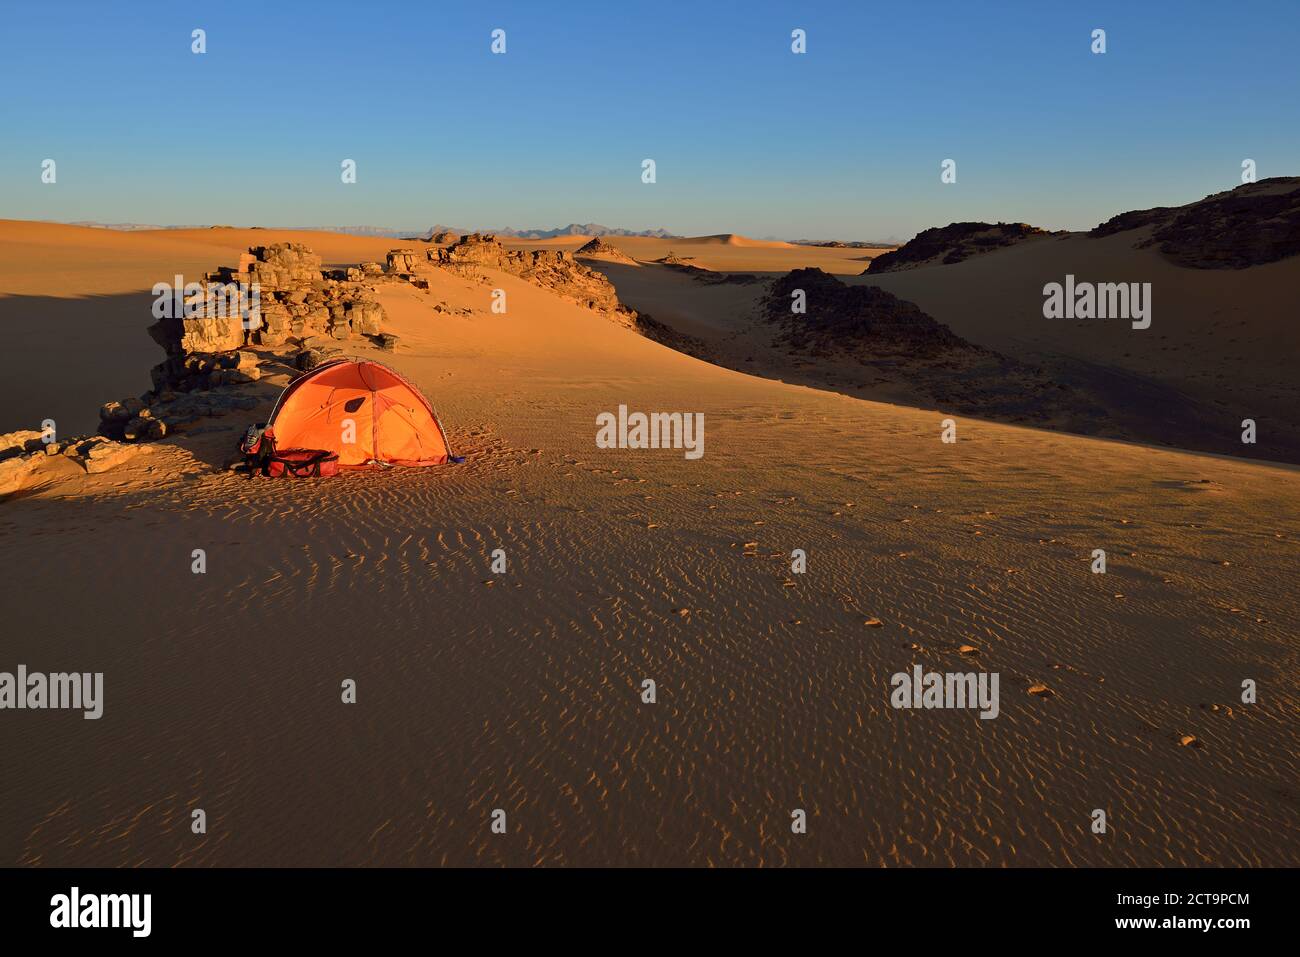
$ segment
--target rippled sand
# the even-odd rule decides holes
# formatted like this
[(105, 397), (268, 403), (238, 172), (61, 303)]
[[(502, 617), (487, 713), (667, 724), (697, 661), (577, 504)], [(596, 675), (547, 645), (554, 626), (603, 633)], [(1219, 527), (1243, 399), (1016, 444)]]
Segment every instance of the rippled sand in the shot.
[[(247, 422), (155, 450), (119, 473), (65, 475), (39, 493), (0, 505), (4, 668), (104, 671), (106, 704), (101, 721), (55, 712), (0, 712), (0, 863), (56, 865), (782, 865), (1295, 865), (1300, 862), (1300, 653), (1296, 640), (1298, 470), (961, 420), (956, 446), (939, 442), (941, 411), (902, 409), (748, 377), (682, 356), (507, 276), (482, 285), (450, 276), (434, 296), (392, 287), (384, 301), (404, 348), (389, 360), (430, 395), (466, 465), (307, 482), (250, 481), (214, 469)], [(894, 711), (889, 676), (917, 664), (938, 671), (994, 670), (1001, 675), (1001, 715), (983, 722), (971, 711)], [(595, 448), (595, 415), (618, 407), (706, 414), (706, 455)], [(510, 314), (491, 316), (487, 296), (497, 284), (510, 291)], [(470, 318), (433, 317), (431, 301), (477, 309)], [(1109, 574), (1090, 574), (1092, 549), (1108, 550)], [(1240, 704), (1242, 680), (1258, 682), (1259, 704)], [(190, 833), (191, 809), (206, 810), (208, 834)], [(193, 548), (206, 549), (207, 574), (190, 573)], [(490, 573), (492, 549), (506, 549), (508, 572)], [(791, 574), (792, 549), (807, 550), (808, 572)], [(794, 808), (807, 810), (808, 833), (790, 833)], [(1108, 812), (1109, 833), (1090, 833), (1095, 808)], [(358, 704), (340, 703), (345, 678), (358, 682)], [(507, 834), (490, 833), (494, 808), (507, 812)], [(643, 679), (657, 682), (657, 704), (640, 702)]]

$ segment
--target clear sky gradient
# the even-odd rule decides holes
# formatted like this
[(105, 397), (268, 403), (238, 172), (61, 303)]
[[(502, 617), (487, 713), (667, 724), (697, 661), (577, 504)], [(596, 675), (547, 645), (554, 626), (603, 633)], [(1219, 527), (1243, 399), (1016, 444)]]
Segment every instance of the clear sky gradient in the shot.
[[(1124, 209), (1183, 203), (1239, 184), (1242, 159), (1256, 159), (1260, 176), (1300, 174), (1300, 2), (896, 2), (574, 2), (499, 4), (413, 0), (402, 3), (69, 3), (5, 2), (0, 27), (0, 218), (176, 224), (545, 227), (581, 222), (699, 234), (729, 231), (782, 238), (906, 239), (922, 228), (965, 219), (1024, 221), (1051, 228), (1086, 229)], [(957, 184), (940, 184), (940, 162), (957, 160)], [(492, 29), (507, 30), (507, 54), (489, 52)], [(40, 183), (41, 161), (56, 159), (58, 184)], [(1092, 29), (1106, 29), (1108, 53), (1090, 53)], [(344, 158), (358, 162), (357, 184), (339, 182)], [(792, 54), (790, 32), (807, 30), (808, 53)], [(656, 160), (658, 183), (641, 184), (642, 159)], [(207, 54), (190, 53), (194, 28), (207, 30)]]

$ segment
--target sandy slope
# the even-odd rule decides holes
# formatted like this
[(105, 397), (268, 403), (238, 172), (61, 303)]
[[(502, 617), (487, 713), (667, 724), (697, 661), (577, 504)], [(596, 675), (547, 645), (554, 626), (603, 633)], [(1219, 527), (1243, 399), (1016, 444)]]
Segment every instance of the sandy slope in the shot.
[[(1299, 864), (1300, 652), (1296, 644), (1297, 470), (963, 421), (956, 446), (939, 442), (939, 413), (882, 405), (742, 375), (680, 355), (504, 274), (482, 283), (447, 275), (428, 293), (387, 286), (383, 301), (403, 347), (388, 360), (428, 392), (467, 464), (298, 484), (247, 480), (214, 470), (246, 420), (218, 420), (216, 431), (160, 445), (122, 473), (60, 475), (42, 492), (0, 505), (6, 667), (105, 671), (107, 704), (98, 723), (60, 712), (0, 714), (0, 862), (53, 864), (1160, 864)], [(889, 708), (889, 677), (916, 664), (939, 670), (991, 669), (1001, 675), (1001, 716)], [(597, 450), (594, 417), (622, 403), (640, 410), (704, 412), (706, 455), (693, 463), (676, 451)], [(151, 246), (129, 263), (142, 274), (164, 264)], [(489, 313), (489, 291), (508, 289), (510, 314)], [(1089, 574), (1091, 549), (1109, 551), (1109, 574)], [(468, 317), (433, 316), (432, 301), (475, 310)], [(1240, 705), (1242, 679), (1259, 681), (1260, 703)], [(807, 549), (809, 572), (790, 575), (790, 549)], [(507, 810), (509, 834), (489, 834), (491, 809)], [(1108, 810), (1110, 833), (1089, 833), (1092, 809)], [(790, 833), (790, 809), (808, 810), (809, 833)], [(340, 681), (357, 679), (359, 704), (340, 704)], [(208, 574), (190, 574), (191, 549), (207, 549)], [(208, 835), (189, 832), (192, 808), (207, 810)], [(489, 574), (489, 552), (503, 547), (509, 572)], [(640, 703), (642, 679), (658, 682), (658, 704)], [(177, 263), (203, 243), (173, 247)]]
[[(1052, 425), (1088, 434), (1286, 462), (1300, 461), (1300, 381), (1292, 367), (1300, 346), (1300, 328), (1291, 320), (1288, 303), (1300, 278), (1300, 257), (1242, 270), (1204, 270), (1176, 266), (1153, 250), (1132, 248), (1145, 232), (1133, 231), (1102, 239), (1073, 235), (1040, 237), (954, 265), (927, 266), (894, 273), (837, 277), (848, 284), (874, 284), (914, 304), (965, 339), (1043, 370), (1051, 380), (1079, 390), (1106, 413), (1094, 422), (1058, 421)], [(761, 375), (840, 390), (861, 397), (915, 405), (933, 404), (920, 377), (903, 368), (890, 377), (850, 356), (794, 354), (773, 346), (774, 326), (758, 319), (767, 283), (719, 282), (654, 265), (640, 270), (601, 261), (593, 264), (611, 279), (624, 303), (708, 344), (719, 362)], [(1042, 316), (1044, 284), (1063, 281), (1068, 272), (1081, 281), (1150, 282), (1154, 316), (1149, 330), (1135, 330), (1124, 320), (1049, 320)], [(1255, 419), (1258, 435), (1255, 445), (1241, 444), (1241, 421)], [(810, 318), (818, 314), (815, 296), (808, 304)]]
[[(1063, 355), (1169, 382), (1188, 394), (1222, 407), (1224, 430), (1237, 430), (1243, 413), (1300, 443), (1300, 381), (1293, 364), (1300, 351), (1300, 325), (1294, 321), (1294, 291), (1300, 282), (1300, 257), (1240, 270), (1193, 269), (1177, 266), (1152, 249), (1132, 248), (1150, 229), (1093, 239), (1081, 234), (1036, 239), (960, 263), (848, 280), (875, 284), (915, 304), (969, 340), (1021, 356)], [(1051, 320), (1043, 318), (1043, 285), (1063, 281), (1067, 273), (1094, 282), (1151, 282), (1153, 313), (1151, 328), (1136, 331), (1123, 321)]]

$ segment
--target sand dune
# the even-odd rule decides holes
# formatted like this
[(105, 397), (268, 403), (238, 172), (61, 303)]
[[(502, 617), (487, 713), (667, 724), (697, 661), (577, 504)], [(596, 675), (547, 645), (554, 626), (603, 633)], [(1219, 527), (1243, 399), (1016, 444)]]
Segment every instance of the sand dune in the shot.
[[(430, 472), (361, 473), (314, 483), (251, 481), (218, 469), (250, 417), (228, 416), (103, 475), (58, 468), (43, 488), (0, 505), (7, 663), (105, 672), (103, 720), (15, 711), (0, 722), (0, 859), (11, 864), (145, 865), (438, 864), (1296, 865), (1300, 688), (1293, 573), (1300, 555), (1298, 470), (960, 419), (955, 446), (938, 441), (943, 410), (903, 408), (747, 375), (679, 354), (513, 276), (488, 271), (481, 279), (439, 272), (429, 288), (382, 286), (388, 326), (403, 343), (388, 361), (427, 392), (467, 463)], [(4, 224), (11, 251), (37, 250), (18, 264), (28, 318), (64, 335), (90, 318), (44, 311), (87, 256), (96, 288), (141, 296), (149, 276), (228, 262), (261, 231), (213, 231), (215, 238), (66, 234), (29, 247), (22, 225)], [(914, 666), (965, 671), (973, 658), (1002, 677), (1001, 716), (982, 722), (971, 712), (893, 710), (889, 676)], [(618, 407), (704, 412), (707, 452), (601, 450), (594, 446), (595, 415)], [(371, 239), (311, 236), (325, 257), (375, 258)], [(766, 261), (861, 251), (715, 246)], [(922, 308), (943, 308), (942, 275), (928, 307), (923, 270), (886, 279), (913, 284)], [(638, 276), (723, 295), (666, 269), (622, 267)], [(609, 239), (641, 260), (660, 240)], [(510, 558), (506, 575), (489, 574), (489, 553), (500, 546)], [(491, 809), (507, 810), (509, 834), (488, 833)], [(808, 810), (808, 834), (790, 834), (790, 809)], [(1240, 704), (1242, 679), (1260, 682), (1259, 704)], [(190, 809), (207, 810), (208, 835), (190, 834)], [(81, 351), (66, 350), (58, 379), (77, 374)], [(1089, 573), (1092, 549), (1109, 551), (1108, 574)], [(340, 681), (358, 681), (358, 704), (340, 704)], [(507, 290), (509, 313), (490, 312), (490, 289)], [(63, 386), (33, 376), (26, 386), (45, 398)], [(1096, 807), (1111, 818), (1106, 837), (1088, 830)], [(207, 574), (191, 574), (191, 549), (207, 550)], [(789, 554), (805, 548), (809, 571), (792, 575)], [(949, 268), (974, 270), (1035, 245)], [(657, 681), (658, 703), (640, 702), (643, 679)], [(40, 263), (64, 247), (61, 267)]]
[[(1065, 388), (1081, 391), (1105, 414), (1094, 421), (1054, 418), (1042, 403), (1033, 417), (963, 409), (1009, 421), (1036, 422), (1088, 434), (1281, 461), (1300, 462), (1300, 382), (1292, 373), (1291, 358), (1300, 348), (1300, 331), (1287, 314), (1288, 290), (1300, 281), (1300, 257), (1237, 270), (1190, 269), (1171, 262), (1153, 248), (1135, 248), (1145, 234), (1140, 229), (1098, 239), (1082, 234), (1043, 235), (954, 264), (921, 266), (903, 271), (838, 277), (849, 285), (875, 285), (916, 306), (966, 340), (1036, 369)], [(616, 263), (593, 263), (615, 283), (622, 301), (681, 332), (703, 339), (725, 365), (774, 378), (832, 388), (862, 397), (918, 405), (937, 404), (917, 368), (882, 369), (852, 350), (798, 354), (774, 346), (775, 330), (762, 318), (771, 273), (759, 272), (764, 282), (710, 281), (727, 277), (691, 276), (658, 268), (632, 271)], [(1050, 320), (1043, 317), (1043, 287), (1069, 275), (1088, 282), (1150, 282), (1153, 312), (1151, 328), (1135, 331), (1127, 321)], [(1241, 422), (1248, 417), (1267, 430), (1268, 439), (1247, 447), (1240, 442)], [(821, 307), (813, 296), (808, 315), (816, 323)]]
[[(1208, 406), (1223, 434), (1238, 434), (1243, 416), (1265, 422), (1281, 448), (1300, 449), (1300, 380), (1294, 375), (1293, 358), (1300, 349), (1300, 331), (1285, 305), (1300, 278), (1300, 259), (1294, 258), (1241, 270), (1197, 270), (1174, 265), (1153, 249), (1134, 249), (1132, 232), (1099, 239), (1078, 235), (1040, 239), (954, 265), (929, 267), (878, 276), (866, 275), (846, 281), (875, 284), (917, 305), (967, 339), (1024, 358), (1064, 357), (1168, 384)], [(1068, 272), (1083, 280), (1152, 283), (1153, 316), (1151, 328), (1136, 332), (1125, 322), (1053, 321), (1042, 318), (1043, 285), (1062, 281)]]
[(690, 238), (684, 241), (688, 245), (722, 245), (752, 248), (775, 249), (789, 249), (798, 248), (793, 244), (781, 241), (757, 240), (731, 233), (724, 233)]

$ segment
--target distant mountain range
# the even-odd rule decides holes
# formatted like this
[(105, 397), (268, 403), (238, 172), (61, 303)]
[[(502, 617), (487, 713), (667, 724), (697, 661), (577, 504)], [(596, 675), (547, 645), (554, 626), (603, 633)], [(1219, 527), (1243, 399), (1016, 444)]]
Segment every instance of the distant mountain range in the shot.
[[(507, 227), (495, 229), (471, 228), (438, 224), (426, 229), (361, 225), (357, 226), (312, 226), (276, 225), (263, 228), (282, 230), (320, 231), (362, 236), (414, 240), (427, 240), (437, 233), (449, 232), (461, 235), (472, 232), (489, 233), (502, 237), (533, 240), (572, 236), (609, 237), (644, 237), (666, 239), (680, 239), (685, 237), (662, 228), (635, 230), (607, 226), (594, 223), (571, 223), (565, 226), (552, 228), (521, 228)], [(126, 231), (216, 228), (211, 224), (166, 225), (135, 223), (106, 223), (94, 221), (75, 221), (68, 225)], [(897, 246), (900, 242), (892, 238), (876, 242), (799, 239), (787, 241), (802, 245), (859, 247), (864, 248)], [(779, 237), (762, 237), (766, 239), (780, 241)]]
[[(419, 229), (404, 230), (375, 226), (282, 226), (277, 225), (266, 227), (252, 227), (280, 230), (322, 231), (364, 236), (387, 237), (394, 238), (419, 234)], [(219, 228), (238, 228), (228, 224), (172, 224), (168, 225), (137, 223), (106, 223), (95, 221), (72, 221), (68, 225), (124, 231), (168, 230), (185, 230)]]
[[(523, 239), (543, 239), (567, 236), (626, 236), (664, 238), (682, 238), (662, 228), (638, 230), (609, 227), (598, 224), (571, 224), (562, 227), (521, 229), (510, 227), (495, 229), (472, 229), (454, 226), (436, 225), (426, 229), (412, 228), (405, 229), (380, 226), (321, 226), (277, 225), (265, 227), (269, 229), (288, 230), (321, 231), (363, 236), (427, 239), (436, 233), (448, 231), (459, 234), (474, 232), (494, 233), (499, 236)], [(93, 221), (75, 221), (68, 225), (127, 231), (213, 228), (212, 224), (167, 225), (135, 223), (105, 223)]]
[(427, 238), (437, 233), (450, 231), (459, 234), (470, 232), (486, 232), (500, 236), (521, 239), (547, 239), (566, 236), (593, 236), (598, 237), (617, 236), (661, 238), (673, 239), (682, 237), (663, 228), (640, 230), (633, 230), (611, 227), (593, 223), (584, 224), (572, 223), (566, 226), (554, 228), (538, 228), (520, 229), (509, 227), (494, 229), (478, 229), (472, 230), (454, 226), (436, 225), (420, 234), (415, 234), (420, 238)]

